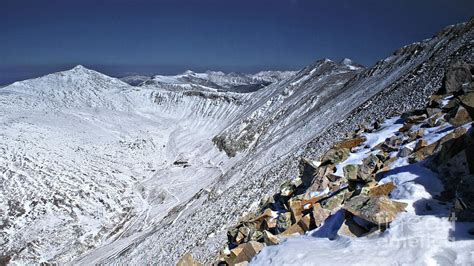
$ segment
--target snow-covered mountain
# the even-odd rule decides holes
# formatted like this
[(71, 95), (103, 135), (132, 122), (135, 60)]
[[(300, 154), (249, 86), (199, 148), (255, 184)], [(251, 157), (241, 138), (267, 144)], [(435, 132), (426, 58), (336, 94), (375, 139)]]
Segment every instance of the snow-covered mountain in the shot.
[(174, 88), (179, 87), (189, 88), (193, 87), (202, 89), (237, 92), (244, 93), (252, 92), (260, 89), (273, 83), (277, 83), (295, 74), (297, 71), (262, 71), (255, 74), (230, 73), (226, 73), (219, 71), (208, 71), (204, 73), (196, 73), (190, 70), (189, 70), (181, 74), (172, 76), (158, 75), (152, 77), (140, 76), (133, 76), (121, 78), (121, 80), (135, 86), (154, 86)]
[(443, 71), (450, 62), (459, 58), (473, 63), (474, 20), (464, 24), (449, 27), (430, 39), (398, 49), (392, 56), (367, 69), (348, 59), (337, 62), (326, 59), (320, 60), (296, 73), (268, 71), (250, 75), (217, 72), (195, 73), (190, 71), (174, 76), (155, 76), (135, 86), (81, 66), (35, 79), (17, 82), (0, 89), (0, 258), (0, 262), (31, 263), (35, 262), (112, 263), (142, 264), (156, 261), (166, 265), (174, 263), (186, 252), (191, 252), (201, 260), (209, 261), (223, 245), (227, 226), (247, 210), (251, 210), (265, 193), (273, 193), (281, 181), (295, 175), (299, 155), (318, 155), (358, 124), (401, 112), (423, 105), (426, 99), (441, 83)]

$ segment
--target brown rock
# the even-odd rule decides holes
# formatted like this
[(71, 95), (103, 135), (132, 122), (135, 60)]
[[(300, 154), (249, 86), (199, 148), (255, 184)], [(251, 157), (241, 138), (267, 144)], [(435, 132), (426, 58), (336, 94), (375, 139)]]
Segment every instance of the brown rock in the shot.
[(316, 227), (320, 227), (324, 222), (331, 214), (331, 211), (327, 209), (322, 208), (320, 204), (318, 203), (316, 203), (313, 208), (313, 209), (312, 213), (315, 224)]
[(371, 180), (373, 180), (375, 172), (382, 167), (382, 163), (379, 158), (375, 155), (371, 154), (367, 158), (363, 159), (362, 163), (363, 164), (358, 167), (358, 171), (357, 175), (358, 179), (367, 182)]
[(341, 148), (345, 148), (351, 150), (351, 149), (361, 145), (362, 144), (367, 140), (366, 137), (362, 136), (357, 136), (354, 138), (342, 141), (336, 144), (335, 147)]
[[(326, 191), (318, 191), (314, 192), (308, 191), (307, 194), (307, 198), (305, 197), (301, 202), (301, 206), (302, 206), (304, 210), (308, 210), (312, 208), (315, 204), (324, 198), (327, 197), (327, 193), (324, 192)], [(311, 194), (316, 194), (313, 196), (311, 196)]]
[(300, 200), (290, 199), (288, 202), (290, 213), (291, 211), (292, 219), (293, 223), (297, 223), (302, 217), (302, 210), (303, 212), (302, 201)]
[(472, 93), (467, 93), (469, 94), (459, 96), (460, 102), (461, 105), (466, 109), (469, 114), (471, 119), (474, 120), (474, 92), (470, 92)]
[(389, 167), (391, 163), (395, 162), (398, 158), (396, 157), (392, 157), (390, 158), (383, 163), (383, 168), (387, 168)]
[(351, 216), (347, 216), (344, 222), (341, 226), (338, 231), (338, 235), (342, 235), (352, 237), (360, 237), (366, 235), (369, 231), (363, 227), (359, 225), (353, 220)]
[(422, 138), (424, 136), (425, 132), (426, 131), (422, 128), (414, 131), (409, 132), (408, 135), (410, 141), (417, 140), (415, 139)]
[(296, 223), (292, 225), (286, 230), (281, 234), (284, 236), (288, 236), (297, 234), (299, 235), (303, 234), (309, 230), (311, 229), (311, 217), (308, 213), (308, 215), (303, 216), (301, 220)]
[(429, 101), (429, 107), (436, 108), (441, 106), (442, 100), (444, 96), (442, 95), (441, 95), (434, 94), (430, 96)]
[(420, 141), (419, 139), (415, 146), (415, 151), (421, 150), (420, 149), (425, 147), (428, 146), (428, 142), (424, 139), (420, 139)]
[(409, 123), (405, 123), (399, 130), (399, 132), (406, 132), (410, 130), (413, 126), (413, 124)]
[(303, 184), (304, 187), (309, 187), (313, 181), (313, 180), (317, 174), (319, 168), (321, 164), (321, 162), (314, 160), (308, 158), (302, 157), (299, 164), (300, 177), (301, 177)]
[(344, 209), (348, 211), (354, 215), (359, 217), (365, 220), (373, 223), (379, 225), (383, 225), (392, 222), (395, 218), (398, 213), (404, 211), (407, 205), (406, 203), (398, 202), (390, 200), (388, 197), (384, 196), (376, 197), (372, 197), (359, 195), (352, 198), (344, 204)]
[(453, 118), (448, 119), (448, 122), (454, 126), (459, 126), (463, 125), (472, 121), (472, 120), (469, 114), (466, 109), (463, 106), (459, 106)]
[(352, 193), (347, 190), (349, 189), (345, 189), (329, 197), (320, 202), (322, 208), (329, 210), (332, 214), (336, 212), (342, 207), (342, 203), (346, 200), (346, 195), (351, 194)]
[(420, 149), (414, 153), (410, 156), (409, 160), (411, 163), (418, 162), (419, 162), (434, 154), (434, 153), (438, 146), (439, 142), (440, 141), (438, 141)]
[(261, 228), (262, 226), (262, 225), (266, 219), (272, 217), (272, 216), (274, 212), (269, 208), (268, 208), (264, 210), (262, 214), (255, 218), (249, 220), (249, 222), (254, 223), (256, 228)]
[(458, 127), (451, 132), (447, 134), (438, 141), (441, 145), (442, 144), (450, 140), (459, 138), (465, 134), (466, 134), (467, 130), (466, 128), (462, 127)]
[(248, 262), (254, 257), (264, 248), (264, 244), (255, 241), (251, 241), (241, 245), (242, 246), (237, 255), (232, 261), (232, 264), (235, 264), (244, 262)]
[(425, 120), (426, 118), (427, 120), (427, 116), (426, 114), (422, 114), (420, 115), (413, 115), (406, 118), (406, 120), (409, 124), (410, 123), (414, 124), (419, 123)]
[(274, 245), (276, 245), (280, 243), (280, 239), (279, 238), (268, 231), (264, 231), (263, 234), (264, 239), (264, 243), (269, 246)]
[(270, 230), (275, 228), (277, 224), (277, 220), (276, 218), (268, 217), (263, 221), (263, 225), (262, 227), (267, 230)]
[(373, 187), (369, 190), (369, 196), (373, 197), (380, 196), (388, 196), (396, 187), (393, 182), (389, 182), (387, 183)]
[(193, 256), (189, 253), (187, 253), (178, 261), (177, 266), (199, 266), (204, 265), (198, 262), (199, 261), (194, 260)]

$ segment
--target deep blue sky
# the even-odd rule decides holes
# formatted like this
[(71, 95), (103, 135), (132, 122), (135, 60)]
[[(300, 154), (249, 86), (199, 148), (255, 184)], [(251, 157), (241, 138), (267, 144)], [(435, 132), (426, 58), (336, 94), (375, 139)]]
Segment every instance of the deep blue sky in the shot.
[(30, 0), (0, 0), (0, 84), (31, 77), (81, 64), (112, 75), (165, 73), (170, 74), (190, 69), (198, 71), (209, 69), (229, 71), (252, 72), (264, 69), (298, 69), (320, 58), (340, 59), (348, 57), (365, 65), (372, 65), (378, 60), (387, 56), (398, 47), (430, 37), (444, 26), (468, 20), (474, 13), (474, 0), (375, 0), (355, 1), (321, 0), (167, 0), (156, 1), (134, 0)]

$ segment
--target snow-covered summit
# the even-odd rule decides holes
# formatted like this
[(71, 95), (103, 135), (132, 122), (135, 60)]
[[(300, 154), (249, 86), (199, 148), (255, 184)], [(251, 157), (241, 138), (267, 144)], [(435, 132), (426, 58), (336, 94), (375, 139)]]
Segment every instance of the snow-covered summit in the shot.
[(189, 70), (177, 75), (156, 75), (152, 77), (125, 77), (120, 79), (133, 85), (162, 87), (187, 89), (192, 88), (199, 88), (206, 90), (232, 91), (237, 92), (252, 92), (260, 89), (273, 83), (276, 83), (286, 79), (296, 73), (296, 71), (262, 71), (255, 74), (234, 73), (236, 72), (225, 73), (221, 71), (207, 71), (202, 73), (198, 73), (191, 70)]

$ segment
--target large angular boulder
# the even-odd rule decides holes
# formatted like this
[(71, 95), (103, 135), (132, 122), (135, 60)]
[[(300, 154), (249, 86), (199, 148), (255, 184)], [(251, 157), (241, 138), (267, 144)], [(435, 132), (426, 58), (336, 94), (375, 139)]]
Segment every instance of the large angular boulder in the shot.
[(242, 245), (238, 247), (237, 246), (238, 250), (233, 254), (237, 255), (235, 257), (230, 259), (228, 263), (232, 265), (238, 264), (239, 263), (248, 262), (254, 257), (264, 248), (264, 244), (255, 241), (251, 241)]
[(470, 92), (472, 93), (467, 93), (469, 94), (459, 96), (460, 104), (460, 105), (464, 107), (468, 113), (471, 119), (474, 120), (474, 92)]
[(378, 225), (385, 225), (393, 221), (397, 215), (399, 213), (405, 210), (407, 204), (401, 202), (393, 201), (386, 196), (374, 197), (362, 195), (358, 195), (345, 202), (343, 208), (348, 211), (354, 215), (359, 217), (365, 220)]
[(459, 91), (474, 91), (473, 83), (472, 82), (473, 80), (471, 72), (472, 66), (462, 61), (458, 61), (451, 65), (447, 71), (445, 75), (444, 82), (444, 88), (443, 93), (455, 93)]
[(278, 238), (279, 237), (274, 235), (270, 232), (265, 230), (263, 233), (263, 236), (264, 242), (267, 246), (276, 245), (280, 243), (280, 239)]
[(360, 237), (365, 235), (369, 233), (370, 231), (356, 223), (353, 218), (352, 215), (346, 215), (345, 219), (343, 223), (339, 229), (337, 233), (340, 235), (351, 237)]
[(300, 235), (301, 235), (308, 231), (312, 229), (311, 222), (311, 216), (312, 215), (308, 214), (304, 216), (297, 222), (298, 223), (293, 224), (286, 229), (282, 234), (283, 236)]
[(349, 157), (350, 151), (348, 148), (342, 148), (336, 147), (330, 150), (323, 156), (322, 161), (323, 164), (337, 164), (341, 162), (346, 160)]
[(374, 197), (381, 196), (388, 196), (396, 187), (394, 183), (393, 182), (389, 182), (384, 184), (383, 184), (370, 188), (368, 195)]
[(303, 209), (302, 202), (301, 200), (292, 198), (292, 199), (289, 200), (287, 204), (288, 204), (288, 208), (290, 211), (292, 216), (292, 220), (295, 224), (296, 223), (302, 218), (303, 214), (302, 215)]
[(318, 169), (321, 164), (321, 162), (313, 160), (308, 158), (302, 157), (300, 160), (299, 167), (300, 177), (302, 181), (302, 185), (305, 189), (311, 185), (317, 174)]
[(382, 164), (383, 164), (381, 160), (375, 155), (371, 154), (362, 161), (362, 165), (359, 166), (358, 169), (357, 175), (358, 179), (367, 182), (373, 180), (375, 172), (379, 169), (381, 169)]
[(361, 145), (368, 139), (364, 136), (357, 136), (355, 137), (350, 139), (344, 140), (336, 144), (335, 147), (341, 148), (345, 148), (351, 150), (356, 147)]
[(316, 227), (320, 227), (324, 222), (331, 214), (331, 211), (322, 207), (319, 203), (318, 203), (314, 205), (312, 213), (314, 221)]
[(459, 106), (456, 111), (449, 119), (448, 117), (448, 122), (452, 125), (458, 127), (456, 126), (460, 126), (472, 121), (472, 120), (469, 113), (468, 112), (463, 106)]

